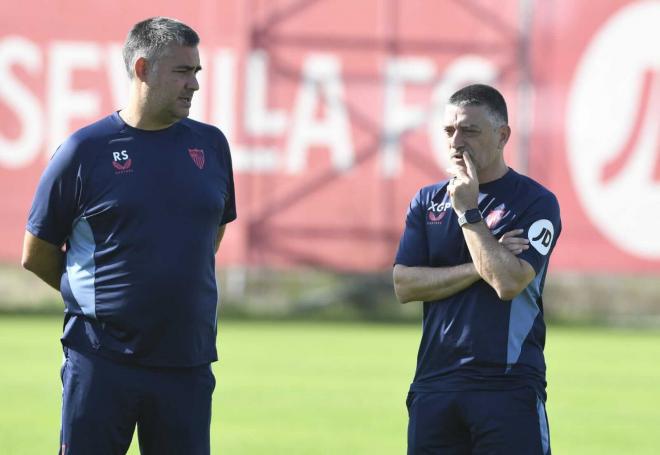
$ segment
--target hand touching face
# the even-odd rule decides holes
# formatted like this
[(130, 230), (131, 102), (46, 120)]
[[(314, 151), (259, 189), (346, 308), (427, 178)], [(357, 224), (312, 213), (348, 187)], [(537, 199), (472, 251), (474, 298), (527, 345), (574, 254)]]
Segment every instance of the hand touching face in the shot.
[(477, 174), (477, 168), (472, 159), (469, 152), (465, 151), (461, 155), (460, 160), (456, 158), (456, 165), (448, 170), (452, 176), (447, 190), (450, 196), (452, 202), (452, 206), (458, 214), (462, 214), (469, 209), (477, 208), (478, 204), (479, 186), (479, 180)]
[(500, 177), (506, 173), (507, 168), (503, 158), (503, 148), (508, 140), (510, 133), (510, 128), (506, 125), (500, 125), (493, 117), (485, 106), (479, 105), (472, 105), (458, 106), (449, 104), (445, 110), (444, 129), (447, 138), (451, 164), (453, 168), (460, 168), (467, 172), (465, 160), (465, 154), (469, 155), (476, 171), (475, 175), (482, 184)]

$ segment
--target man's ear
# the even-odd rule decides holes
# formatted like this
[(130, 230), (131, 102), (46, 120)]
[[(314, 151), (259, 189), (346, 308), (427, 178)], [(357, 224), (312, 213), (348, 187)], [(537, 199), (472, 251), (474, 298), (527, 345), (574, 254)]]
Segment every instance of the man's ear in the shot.
[(509, 126), (505, 125), (506, 126), (501, 127), (499, 133), (499, 147), (502, 148), (505, 146), (508, 141), (511, 134), (511, 130)]
[(144, 83), (146, 81), (148, 72), (150, 68), (149, 67), (149, 62), (143, 57), (139, 57), (135, 62), (134, 66), (134, 70), (136, 78)]

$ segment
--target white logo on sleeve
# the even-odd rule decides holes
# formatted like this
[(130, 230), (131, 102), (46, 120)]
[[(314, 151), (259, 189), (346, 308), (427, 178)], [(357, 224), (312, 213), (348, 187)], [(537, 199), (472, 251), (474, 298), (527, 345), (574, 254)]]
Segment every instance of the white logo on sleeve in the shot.
[(531, 244), (537, 251), (543, 255), (547, 255), (550, 249), (554, 235), (554, 229), (552, 223), (546, 219), (541, 219), (532, 224), (528, 231), (528, 238)]

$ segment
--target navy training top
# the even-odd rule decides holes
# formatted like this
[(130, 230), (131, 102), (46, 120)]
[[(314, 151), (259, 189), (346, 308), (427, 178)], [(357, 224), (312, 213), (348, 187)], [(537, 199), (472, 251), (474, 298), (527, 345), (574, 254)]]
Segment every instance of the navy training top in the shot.
[[(561, 232), (559, 205), (555, 195), (533, 180), (510, 169), (501, 179), (479, 185), (478, 206), (490, 230), (497, 239), (510, 230), (521, 229), (530, 242), (529, 248), (518, 256), (534, 268), (536, 276), (520, 294), (510, 301), (502, 301), (491, 286), (482, 280), (447, 298), (423, 303), (423, 332), (418, 354), (417, 367), (411, 390), (420, 392), (507, 389), (530, 386), (545, 400), (545, 364), (543, 352), (545, 341), (545, 324), (543, 318), (542, 292), (550, 255)], [(395, 263), (408, 266), (447, 267), (473, 262), (446, 189), (448, 179), (421, 189), (411, 202)]]
[(217, 360), (216, 342), (217, 296), (214, 247), (219, 227), (236, 218), (233, 176), (229, 145), (218, 128), (186, 118), (163, 130), (151, 131), (136, 129), (125, 124), (117, 112), (72, 134), (59, 148), (41, 177), (29, 216), (27, 230), (38, 238), (58, 246), (66, 242), (65, 268), (61, 278), (61, 291), (65, 306), (65, 321), (62, 342), (65, 346), (141, 365), (173, 367), (197, 366)]

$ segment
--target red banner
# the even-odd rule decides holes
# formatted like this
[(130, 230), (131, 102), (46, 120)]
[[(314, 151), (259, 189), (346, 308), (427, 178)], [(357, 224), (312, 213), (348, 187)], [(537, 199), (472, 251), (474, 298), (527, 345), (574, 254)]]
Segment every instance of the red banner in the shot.
[(660, 272), (660, 217), (654, 209), (660, 206), (660, 65), (653, 38), (660, 33), (660, 3), (651, 1), (574, 2), (567, 0), (540, 2), (509, 0), (496, 3), (473, 1), (372, 0), (355, 3), (348, 0), (285, 1), (163, 2), (51, 2), (46, 5), (28, 0), (22, 7), (0, 4), (0, 253), (0, 261), (18, 261), (27, 211), (39, 176), (53, 150), (72, 131), (124, 106), (128, 90), (120, 46), (132, 23), (155, 14), (174, 16), (194, 27), (202, 37), (200, 90), (194, 99), (192, 117), (221, 127), (231, 143), (236, 176), (239, 219), (228, 228), (220, 259), (225, 264), (283, 266), (305, 264), (343, 270), (373, 271), (391, 266), (409, 200), (419, 187), (443, 178), (448, 164), (440, 119), (448, 96), (458, 87), (474, 81), (497, 85), (508, 100), (513, 137), (506, 151), (507, 163), (547, 185), (560, 199), (564, 229), (553, 259), (553, 269), (605, 272)]

